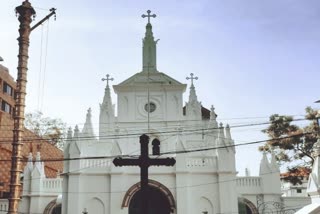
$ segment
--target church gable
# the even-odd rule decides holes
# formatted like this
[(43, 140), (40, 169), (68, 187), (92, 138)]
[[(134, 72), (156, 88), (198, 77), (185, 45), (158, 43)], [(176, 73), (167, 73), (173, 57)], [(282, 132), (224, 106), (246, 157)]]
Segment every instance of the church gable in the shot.
[[(132, 76), (126, 80), (117, 85), (113, 86), (115, 90), (116, 90), (122, 87), (129, 86), (143, 86), (145, 87), (148, 83), (153, 85), (166, 85), (166, 87), (171, 85), (172, 86), (181, 86), (185, 91), (186, 85), (187, 84), (183, 84), (169, 76), (163, 73), (159, 72), (153, 72), (148, 74), (148, 72), (141, 72)], [(148, 81), (148, 77), (149, 77), (149, 81)]]

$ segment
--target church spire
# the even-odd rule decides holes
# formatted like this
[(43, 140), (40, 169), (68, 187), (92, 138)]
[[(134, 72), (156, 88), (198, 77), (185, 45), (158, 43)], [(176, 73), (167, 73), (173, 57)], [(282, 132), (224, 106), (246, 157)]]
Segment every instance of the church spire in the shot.
[(101, 107), (108, 108), (112, 107), (111, 95), (110, 92), (109, 81), (113, 81), (114, 79), (115, 78), (110, 78), (110, 75), (108, 74), (107, 73), (106, 78), (102, 78), (102, 81), (107, 81), (107, 85), (106, 86), (104, 95), (103, 102), (101, 105)]
[(263, 155), (262, 159), (260, 163), (260, 169), (259, 173), (260, 177), (261, 175), (265, 175), (269, 173), (270, 173), (270, 167), (266, 152), (264, 151), (263, 150)]
[(85, 137), (93, 138), (94, 136), (93, 128), (92, 123), (92, 119), (91, 108), (89, 108), (87, 112), (86, 119), (82, 132), (82, 135)]
[(194, 74), (192, 73), (191, 72), (190, 77), (185, 78), (188, 80), (191, 80), (190, 92), (189, 97), (189, 102), (196, 102), (198, 101), (195, 88), (193, 82), (195, 81), (193, 80), (198, 80), (198, 77), (194, 77)]
[(102, 78), (102, 81), (107, 81), (107, 86), (106, 84), (105, 92), (102, 104), (100, 104), (100, 108), (99, 125), (99, 135), (100, 139), (104, 136), (105, 136), (110, 132), (110, 128), (113, 127), (113, 123), (115, 122), (115, 115), (113, 106), (111, 98), (110, 88), (109, 85), (109, 81), (113, 81), (114, 79), (113, 77), (112, 79), (108, 73), (106, 76), (106, 78)]
[(215, 112), (215, 109), (213, 105), (211, 107), (210, 116), (209, 127), (207, 128), (217, 128), (218, 126), (218, 124), (216, 120), (217, 116)]
[(185, 78), (188, 80), (191, 80), (191, 82), (189, 98), (188, 102), (186, 104), (186, 114), (188, 119), (195, 120), (201, 120), (202, 115), (201, 110), (202, 107), (200, 102), (198, 101), (195, 88), (193, 82), (193, 81), (198, 79), (198, 77), (194, 77), (194, 74), (192, 73), (191, 72), (190, 77)]
[(156, 59), (156, 46), (158, 39), (156, 42), (154, 39), (152, 30), (152, 26), (150, 22), (150, 17), (154, 18), (157, 16), (154, 14), (151, 15), (151, 11), (149, 10), (146, 12), (148, 13), (147, 15), (143, 14), (142, 17), (143, 18), (148, 18), (148, 22), (146, 26), (146, 31), (145, 36), (143, 40), (143, 72), (157, 72)]
[(100, 115), (101, 117), (101, 112), (104, 112), (106, 117), (110, 118), (113, 118), (114, 116), (114, 111), (112, 103), (110, 89), (109, 85), (109, 81), (113, 81), (114, 79), (115, 78), (110, 78), (110, 75), (108, 74), (107, 73), (106, 78), (102, 78), (102, 81), (107, 81), (107, 86), (106, 84), (105, 92), (102, 104), (100, 104)]

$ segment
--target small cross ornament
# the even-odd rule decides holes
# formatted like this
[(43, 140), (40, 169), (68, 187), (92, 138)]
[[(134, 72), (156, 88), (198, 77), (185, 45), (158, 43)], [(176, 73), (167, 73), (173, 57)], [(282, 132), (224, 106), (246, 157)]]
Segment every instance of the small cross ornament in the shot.
[(142, 17), (142, 18), (146, 18), (147, 16), (148, 20), (148, 24), (150, 24), (150, 18), (153, 17), (151, 18), (156, 18), (156, 14), (152, 14), (151, 16), (151, 11), (149, 10), (147, 10), (148, 15), (143, 14)]
[(198, 80), (198, 77), (194, 77), (194, 74), (192, 73), (189, 75), (192, 77), (188, 77), (185, 79), (190, 80), (191, 80), (191, 86), (193, 86), (193, 80)]
[(102, 81), (107, 81), (107, 87), (109, 87), (109, 81), (113, 81), (114, 79), (115, 78), (110, 78), (110, 75), (108, 74), (107, 73), (106, 78), (102, 78)]

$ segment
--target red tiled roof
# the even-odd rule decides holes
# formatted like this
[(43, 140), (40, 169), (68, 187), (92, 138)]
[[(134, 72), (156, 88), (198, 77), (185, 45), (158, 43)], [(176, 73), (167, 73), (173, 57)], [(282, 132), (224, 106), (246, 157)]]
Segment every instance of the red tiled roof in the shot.
[[(11, 146), (13, 135), (12, 131), (13, 127), (13, 120), (10, 115), (6, 113), (0, 112), (0, 192), (5, 192), (9, 191), (10, 172), (11, 166), (11, 158), (12, 144)], [(23, 158), (26, 159), (31, 151), (34, 157), (35, 156), (40, 144), (40, 151), (42, 159), (55, 158), (63, 158), (63, 151), (52, 145), (30, 131), (25, 129), (24, 133), (22, 150), (21, 150)], [(56, 177), (58, 172), (62, 172), (63, 168), (63, 164), (62, 160), (57, 162), (44, 162), (46, 176), (51, 178)], [(26, 162), (22, 162), (22, 171), (24, 168)]]
[[(202, 106), (201, 105), (201, 109), (202, 119), (205, 120), (209, 120), (210, 118), (210, 112), (212, 112), (208, 109)], [(184, 106), (183, 109), (183, 115), (186, 115), (186, 106)]]
[(292, 177), (308, 177), (311, 172), (311, 169), (304, 167), (300, 167), (294, 170), (295, 171), (289, 172), (281, 173), (281, 178)]

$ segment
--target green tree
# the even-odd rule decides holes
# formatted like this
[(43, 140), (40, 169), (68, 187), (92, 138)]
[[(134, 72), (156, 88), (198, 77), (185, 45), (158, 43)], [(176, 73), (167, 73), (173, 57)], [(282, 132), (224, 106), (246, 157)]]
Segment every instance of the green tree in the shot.
[(311, 168), (314, 161), (312, 154), (314, 144), (317, 140), (319, 128), (317, 122), (317, 111), (307, 106), (305, 118), (309, 121), (304, 127), (293, 124), (295, 122), (292, 116), (288, 116), (275, 114), (269, 117), (270, 125), (265, 129), (261, 131), (266, 134), (273, 141), (268, 141), (258, 149), (261, 151), (265, 151), (269, 152), (273, 151), (280, 165), (286, 165), (288, 172), (284, 173), (284, 179), (294, 184), (301, 183), (302, 176), (307, 175), (311, 172)]
[(66, 124), (60, 119), (53, 119), (49, 117), (44, 117), (42, 112), (38, 111), (36, 111), (32, 113), (27, 113), (25, 116), (25, 127), (40, 137), (45, 139), (50, 143), (61, 149), (63, 148), (63, 146), (67, 131)]

